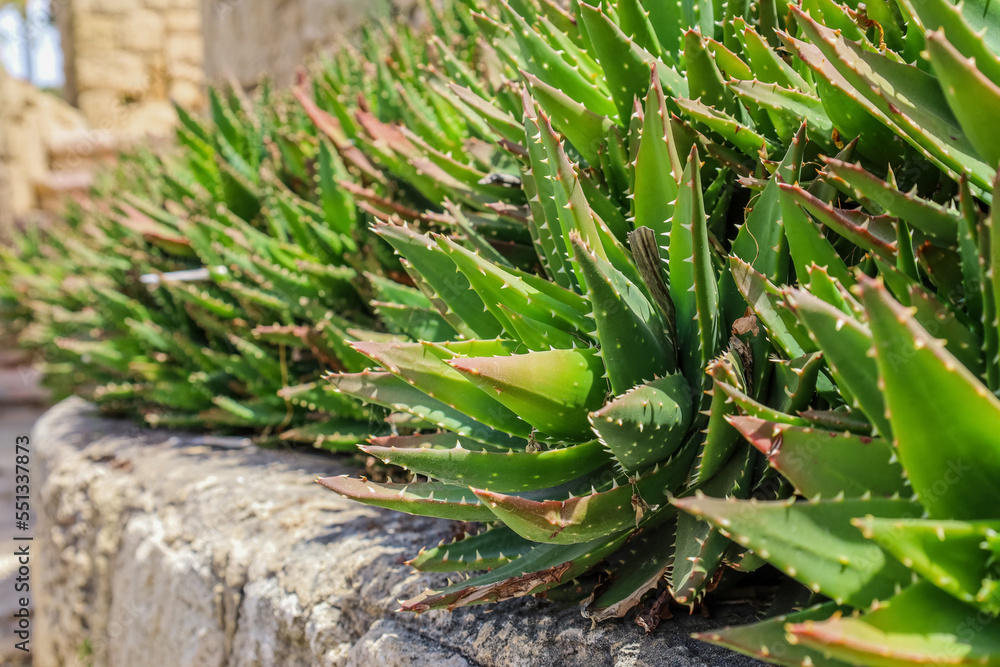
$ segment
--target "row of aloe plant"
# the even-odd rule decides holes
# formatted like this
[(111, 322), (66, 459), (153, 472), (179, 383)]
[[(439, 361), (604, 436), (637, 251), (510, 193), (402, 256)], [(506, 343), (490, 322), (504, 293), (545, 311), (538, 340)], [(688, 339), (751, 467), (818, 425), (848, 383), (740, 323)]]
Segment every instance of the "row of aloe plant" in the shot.
[[(377, 322), (361, 304), (347, 318), (336, 303), (292, 313), (291, 325), (329, 331), (327, 348), (307, 361), (310, 374), (329, 364), (328, 386), (349, 400), (316, 404), (365, 421), (355, 399), (391, 413), (362, 450), (430, 480), (391, 485), (338, 476), (320, 482), (359, 501), (423, 515), (485, 523), (489, 528), (423, 551), (410, 563), (419, 570), (463, 573), (462, 581), (402, 603), (405, 610), (452, 608), (538, 593), (583, 597), (594, 620), (618, 617), (652, 599), (638, 621), (651, 628), (665, 596), (688, 606), (769, 563), (803, 585), (790, 613), (701, 637), (782, 665), (1000, 664), (997, 592), (1000, 345), (991, 207), (1000, 148), (990, 128), (1000, 109), (1000, 30), (989, 2), (905, 1), (843, 6), (829, 0), (780, 2), (469, 2), (440, 11), (428, 6), (432, 37), (400, 29), (338, 55), (295, 91), (304, 112), (283, 111), (301, 135), (278, 129), (262, 164), (284, 164), (286, 187), (314, 205), (286, 229), (274, 224), (273, 206), (245, 207), (240, 230), (274, 245), (268, 258), (311, 248), (301, 234), (334, 228), (377, 257), (380, 273), (349, 281), (364, 298), (378, 288)], [(234, 212), (258, 183), (231, 152), (217, 152), (242, 178), (223, 177), (208, 196), (167, 196), (142, 213), (163, 226), (171, 201), (225, 201)], [(205, 267), (248, 267), (252, 253), (193, 240), (213, 222), (192, 218), (193, 225), (169, 225)], [(324, 390), (283, 373), (276, 382), (238, 387), (244, 397), (280, 408), (291, 394)], [(360, 425), (314, 418), (316, 428), (352, 445)], [(301, 269), (293, 286), (278, 280), (289, 308), (317, 281)], [(275, 347), (291, 343), (287, 328), (271, 327)], [(399, 255), (399, 264), (375, 251), (383, 240)], [(250, 309), (238, 318), (250, 326), (263, 321)], [(210, 141), (184, 141), (189, 157)], [(211, 291), (233, 289), (217, 274)], [(291, 425), (274, 417), (246, 425)]]
[[(364, 451), (433, 480), (400, 485), (334, 477), (321, 483), (359, 501), (432, 516), (495, 522), (494, 528), (423, 552), (411, 562), (418, 570), (487, 571), (402, 603), (414, 611), (501, 600), (576, 582), (595, 620), (622, 615), (662, 582), (677, 602), (693, 603), (719, 582), (720, 572), (753, 570), (770, 561), (827, 603), (748, 627), (712, 633), (706, 638), (781, 664), (995, 664), (1000, 661), (996, 613), (996, 505), (997, 331), (989, 232), (997, 155), (986, 135), (999, 101), (989, 7), (938, 2), (848, 8), (822, 1), (793, 6), (642, 5), (624, 0), (611, 6), (573, 5), (569, 14), (546, 2), (480, 7), (471, 14), (516, 83), (474, 105), (506, 151), (517, 158), (528, 209), (522, 209), (546, 284), (483, 248), (405, 226), (381, 224), (375, 230), (390, 242), (460, 339), (356, 342), (375, 369), (329, 377), (340, 391), (430, 421), (440, 432), (373, 439)], [(467, 101), (478, 91), (452, 86)]]
[[(338, 396), (318, 380), (325, 370), (360, 370), (365, 364), (346, 342), (407, 327), (414, 315), (394, 304), (402, 269), (389, 248), (366, 230), (382, 189), (394, 192), (401, 184), (387, 182), (353, 190), (339, 185), (365, 166), (349, 151), (344, 160), (294, 97), (265, 88), (251, 100), (237, 91), (210, 91), (210, 114), (202, 120), (179, 109), (178, 148), (161, 157), (145, 151), (124, 155), (115, 170), (103, 175), (90, 202), (69, 207), (64, 218), (42, 226), (27, 226), (0, 248), (0, 302), (5, 333), (38, 352), (47, 383), (57, 396), (81, 392), (112, 412), (139, 412), (152, 424), (260, 432), (333, 448), (353, 447), (384, 414)], [(355, 70), (316, 82), (314, 94), (334, 96), (335, 85), (352, 87), (375, 107), (385, 94)], [(363, 45), (369, 59), (393, 48), (416, 52), (410, 29), (393, 28), (394, 44), (387, 44), (378, 30), (367, 35)], [(382, 101), (379, 114), (397, 119), (401, 107)], [(500, 227), (493, 234), (502, 241), (508, 232)]]
[[(349, 194), (331, 185), (317, 197), (314, 182), (334, 183), (341, 166), (335, 152), (302, 140), (303, 119), (274, 108), (266, 91), (256, 103), (212, 91), (210, 120), (197, 120), (179, 110), (182, 123), (177, 135), (181, 149), (161, 158), (146, 152), (124, 157), (113, 172), (104, 175), (91, 202), (71, 207), (65, 219), (46, 228), (30, 227), (3, 251), (6, 302), (20, 307), (8, 316), (8, 329), (20, 331), (20, 341), (40, 348), (47, 380), (57, 395), (74, 391), (87, 394), (111, 411), (140, 411), (150, 423), (180, 426), (207, 424), (234, 429), (292, 427), (290, 436), (312, 437), (315, 424), (289, 395), (278, 396), (278, 390), (323, 372), (317, 362), (330, 358), (346, 336), (338, 327), (364, 326), (374, 318), (352, 280), (372, 258), (357, 252), (363, 241)], [(354, 437), (368, 429), (364, 411), (346, 401), (310, 396), (306, 403), (335, 410)]]

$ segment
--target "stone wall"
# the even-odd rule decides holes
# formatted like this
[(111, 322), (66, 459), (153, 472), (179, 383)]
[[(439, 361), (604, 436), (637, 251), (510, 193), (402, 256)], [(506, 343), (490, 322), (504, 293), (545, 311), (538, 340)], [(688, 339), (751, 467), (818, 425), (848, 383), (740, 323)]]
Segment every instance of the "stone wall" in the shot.
[(372, 18), (387, 17), (392, 12), (409, 12), (416, 0), (203, 0), (203, 32), (206, 37), (205, 56), (205, 72), (209, 81), (215, 83), (235, 81), (248, 88), (253, 87), (265, 73), (281, 88), (291, 84), (294, 71), (316, 51), (334, 44), (341, 39), (353, 39), (361, 26)]
[(140, 141), (156, 143), (171, 139), (176, 118), (171, 99), (194, 112), (204, 108), (206, 100), (200, 0), (53, 0), (52, 9), (63, 40), (65, 83), (62, 100), (0, 72), (0, 235), (15, 222), (43, 208), (52, 213), (60, 212), (65, 195), (85, 196), (98, 163), (113, 160), (118, 151)]
[(397, 14), (412, 15), (417, 0), (170, 0), (65, 0), (53, 3), (62, 39), (65, 68), (65, 98), (80, 108), (94, 129), (150, 134), (170, 126), (174, 119), (167, 100), (173, 100), (190, 110), (198, 111), (205, 103), (204, 83), (237, 83), (252, 89), (264, 75), (271, 77), (280, 88), (290, 84), (295, 70), (317, 52), (344, 39), (354, 40), (363, 23)]
[(415, 667), (530, 667), (587, 665), (593, 667), (755, 667), (761, 663), (691, 639), (688, 633), (753, 620), (753, 610), (739, 605), (718, 605), (710, 617), (681, 615), (664, 623), (649, 637), (629, 617), (592, 627), (575, 604), (522, 598), (497, 605), (413, 616), (394, 612), (398, 599), (411, 597), (430, 585), (442, 585), (444, 576), (411, 573), (403, 562), (421, 547), (456, 534), (454, 522), (419, 518), (350, 502), (314, 484), (315, 476), (353, 473), (349, 459), (255, 448), (225, 449), (201, 436), (138, 429), (128, 423), (97, 418), (85, 402), (71, 398), (46, 414), (33, 429), (33, 508), (37, 510), (32, 565), (34, 667), (132, 667), (149, 664), (176, 667), (270, 666)]
[[(294, 71), (317, 52), (342, 40), (355, 41), (362, 24), (397, 14), (414, 21), (417, 0), (141, 0), (53, 0), (52, 9), (61, 34), (65, 76), (64, 99), (81, 111), (75, 115), (69, 106), (18, 81), (2, 78), (0, 100), (0, 232), (28, 213), (41, 208), (57, 213), (66, 194), (83, 198), (93, 179), (94, 164), (114, 159), (117, 151), (138, 142), (160, 143), (171, 139), (176, 120), (171, 100), (196, 113), (206, 106), (206, 83), (237, 83), (248, 89), (257, 85), (263, 76), (269, 76), (282, 88), (291, 83)], [(75, 132), (61, 132), (61, 126), (68, 123)]]
[(50, 174), (49, 153), (51, 142), (82, 130), (87, 125), (81, 114), (56, 96), (43, 92), (24, 82), (9, 76), (0, 67), (0, 235), (18, 218), (37, 208), (39, 204), (38, 188)]
[(65, 98), (82, 110), (92, 129), (129, 135), (160, 135), (168, 132), (176, 120), (169, 101), (174, 100), (186, 108), (196, 111), (204, 106), (204, 48), (199, 0), (66, 0), (54, 5), (62, 39), (66, 79)]

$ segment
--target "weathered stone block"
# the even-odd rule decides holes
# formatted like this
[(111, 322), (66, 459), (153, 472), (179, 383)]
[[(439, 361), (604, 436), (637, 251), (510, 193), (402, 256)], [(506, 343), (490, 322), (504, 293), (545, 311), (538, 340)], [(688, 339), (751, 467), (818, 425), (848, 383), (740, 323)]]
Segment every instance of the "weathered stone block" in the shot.
[(177, 120), (175, 110), (165, 97), (161, 100), (147, 100), (132, 107), (119, 126), (119, 134), (127, 137), (144, 138), (172, 137)]
[(0, 93), (2, 93), (2, 101), (0, 101), (0, 113), (4, 119), (18, 119), (24, 115), (32, 97), (33, 88), (24, 82), (9, 75), (0, 68)]
[(94, 7), (98, 10), (103, 12), (120, 14), (129, 12), (141, 6), (140, 0), (94, 0)]
[(200, 108), (204, 106), (205, 96), (202, 86), (189, 81), (181, 80), (177, 80), (170, 85), (169, 92), (170, 99), (178, 104), (182, 107), (189, 110)]
[(169, 9), (165, 13), (166, 24), (169, 31), (180, 31), (197, 32), (201, 30), (201, 16), (200, 11), (196, 8), (189, 8), (185, 9)]
[(167, 36), (166, 45), (166, 57), (168, 62), (175, 61), (193, 64), (200, 64), (204, 57), (204, 49), (202, 37), (198, 32), (172, 32)]
[(100, 0), (72, 0), (71, 2), (61, 3), (53, 3), (53, 13), (57, 16), (64, 15), (89, 13), (97, 11), (97, 4)]
[(87, 90), (80, 93), (78, 97), (78, 104), (81, 111), (95, 129), (107, 131), (117, 128), (128, 113), (128, 109), (122, 104), (119, 93), (109, 90)]
[(127, 50), (142, 52), (155, 52), (164, 49), (166, 34), (166, 21), (164, 15), (160, 12), (142, 8), (135, 8), (118, 21), (118, 44)]
[(104, 51), (114, 48), (117, 35), (118, 19), (112, 15), (89, 12), (78, 12), (75, 16), (72, 24), (73, 30), (74, 47), (77, 52)]
[(7, 162), (11, 177), (8, 194), (9, 200), (3, 204), (11, 206), (12, 210), (22, 214), (33, 207), (36, 201), (35, 184), (46, 172), (44, 139), (34, 119), (27, 117), (14, 124), (8, 124), (5, 130), (5, 149), (11, 157)]
[(172, 82), (180, 81), (184, 81), (199, 85), (204, 83), (205, 78), (203, 69), (198, 65), (177, 61), (169, 61), (167, 64), (167, 75)]
[[(38, 186), (46, 180), (49, 168), (47, 150), (49, 141), (57, 132), (82, 127), (84, 123), (82, 114), (55, 96), (41, 91), (22, 81), (12, 78), (0, 70), (0, 232), (18, 216), (26, 215), (39, 206)], [(32, 387), (26, 375), (23, 382), (16, 383), (25, 391)], [(4, 397), (0, 380), (0, 401)]]
[(80, 53), (77, 57), (77, 83), (80, 91), (93, 90), (108, 90), (135, 93), (140, 92), (148, 86), (148, 75), (146, 63), (140, 55), (122, 51), (107, 51), (101, 52)]

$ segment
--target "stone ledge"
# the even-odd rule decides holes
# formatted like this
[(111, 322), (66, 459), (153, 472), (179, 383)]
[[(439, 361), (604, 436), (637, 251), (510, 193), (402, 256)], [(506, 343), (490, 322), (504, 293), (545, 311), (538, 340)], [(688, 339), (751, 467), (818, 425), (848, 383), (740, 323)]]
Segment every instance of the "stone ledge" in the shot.
[(397, 601), (442, 581), (439, 576), (410, 573), (403, 560), (454, 531), (451, 524), (353, 504), (315, 486), (314, 477), (350, 472), (347, 461), (298, 452), (211, 448), (198, 436), (140, 429), (128, 423), (99, 418), (86, 402), (70, 398), (43, 415), (33, 433), (37, 520), (33, 588), (35, 601), (33, 665), (164, 666), (298, 665), (484, 667), (563, 665), (696, 667), (746, 667), (760, 663), (690, 639), (689, 632), (751, 619), (748, 609), (720, 608), (714, 620), (686, 616), (665, 622), (647, 638), (631, 620), (604, 623), (592, 630), (577, 608), (534, 599), (509, 601), (496, 606), (413, 616), (393, 613)]

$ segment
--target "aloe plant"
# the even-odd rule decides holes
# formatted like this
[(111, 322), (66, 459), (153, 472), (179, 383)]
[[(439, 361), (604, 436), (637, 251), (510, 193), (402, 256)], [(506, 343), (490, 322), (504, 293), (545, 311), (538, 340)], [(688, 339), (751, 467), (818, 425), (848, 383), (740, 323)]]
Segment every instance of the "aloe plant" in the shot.
[[(264, 97), (254, 113), (234, 95), (214, 97), (214, 130), (183, 116), (183, 169), (153, 167), (140, 198), (120, 197), (103, 245), (45, 250), (29, 235), (19, 241), (29, 254), (65, 253), (103, 279), (101, 310), (68, 316), (96, 290), (68, 289), (66, 268), (7, 256), (13, 279), (2, 303), (47, 311), (25, 336), (69, 353), (62, 378), (99, 365), (116, 376), (139, 373), (140, 383), (105, 386), (105, 399), (172, 405), (177, 414), (317, 438), (347, 449), (368, 435), (363, 452), (411, 471), (414, 480), (400, 485), (338, 476), (321, 484), (361, 502), (427, 516), (483, 523), (488, 528), (424, 550), (410, 562), (416, 569), (472, 576), (403, 603), (403, 610), (450, 608), (534, 594), (586, 597), (594, 620), (616, 617), (659, 595), (640, 622), (650, 629), (665, 598), (690, 606), (769, 562), (803, 585), (797, 603), (757, 625), (702, 637), (783, 665), (998, 664), (995, 414), (1000, 371), (991, 205), (1000, 153), (990, 123), (997, 117), (1000, 79), (995, 7), (979, 0), (954, 6), (944, 0), (840, 5), (830, 0), (784, 3), (469, 1), (427, 10), (430, 32), (377, 28), (299, 80), (295, 106)], [(208, 270), (210, 282), (143, 292), (128, 285), (129, 262), (99, 266), (119, 239), (144, 243), (128, 255), (143, 271)], [(121, 334), (92, 341), (83, 333), (110, 319)]]
[[(521, 138), (508, 96), (478, 110), (503, 146), (518, 158), (538, 264), (552, 283), (547, 292), (488, 253), (406, 228), (379, 226), (462, 341), (355, 344), (373, 363), (363, 374), (330, 377), (345, 394), (384, 401), (442, 431), (416, 438), (380, 439), (364, 450), (435, 481), (381, 487), (336, 477), (321, 482), (346, 496), (414, 513), (498, 522), (496, 528), (423, 553), (412, 562), (418, 569), (491, 571), (404, 603), (403, 609), (448, 608), (548, 590), (600, 565), (603, 573), (590, 603), (595, 619), (622, 614), (665, 578), (678, 602), (696, 601), (724, 564), (748, 570), (767, 559), (833, 602), (787, 617), (706, 637), (783, 664), (910, 664), (952, 655), (987, 664), (996, 659), (994, 517), (972, 498), (990, 498), (993, 457), (986, 416), (993, 411), (997, 349), (988, 219), (996, 161), (974, 98), (993, 104), (993, 63), (988, 8), (931, 3), (849, 8), (819, 1), (775, 8), (727, 7), (719, 18), (707, 4), (681, 5), (682, 11), (623, 2), (598, 6), (573, 4), (569, 14), (543, 2), (483, 7), (473, 15), (522, 89)], [(879, 602), (881, 607), (850, 621), (835, 615)], [(985, 614), (974, 637), (962, 629), (978, 608)], [(733, 191), (736, 180), (756, 192), (749, 205)], [(571, 486), (547, 464), (561, 456), (558, 472), (578, 476)], [(590, 458), (594, 440), (605, 448), (605, 462)], [(955, 427), (954, 414), (968, 412), (970, 426)]]
[[(767, 341), (739, 291), (753, 292), (756, 268), (779, 282), (788, 275), (788, 253), (772, 219), (781, 215), (775, 178), (741, 227), (745, 198), (732, 197), (737, 177), (754, 173), (749, 161), (678, 118), (665, 86), (711, 85), (692, 71), (686, 79), (662, 59), (636, 49), (624, 65), (614, 55), (630, 40), (604, 12), (581, 5), (577, 18), (545, 4), (495, 7), (497, 14), (470, 14), (490, 36), (506, 74), (521, 80), (493, 97), (479, 80), (450, 86), (451, 97), (493, 140), (494, 162), (514, 167), (475, 182), (520, 182), (519, 195), (498, 203), (465, 196), (457, 185), (442, 195), (423, 191), (456, 218), (520, 220), (530, 234), (537, 272), (529, 272), (472, 235), (420, 229), (432, 221), (396, 215), (384, 204), (374, 231), (392, 246), (435, 313), (451, 329), (430, 340), (410, 330), (410, 341), (372, 337), (351, 347), (370, 360), (366, 370), (327, 377), (341, 393), (407, 415), (420, 434), (374, 438), (362, 451), (433, 481), (382, 485), (346, 477), (321, 480), (326, 487), (362, 502), (441, 518), (496, 522), (496, 528), (423, 553), (412, 562), (418, 569), (489, 572), (405, 602), (402, 608), (417, 611), (538, 593), (606, 568), (590, 612), (597, 619), (623, 615), (660, 583), (669, 583), (674, 599), (691, 605), (700, 600), (724, 564), (743, 564), (746, 553), (709, 524), (676, 512), (668, 499), (702, 490), (719, 497), (783, 497), (792, 489), (775, 483), (760, 454), (741, 441), (726, 419), (737, 407), (727, 390), (774, 411), (806, 406), (821, 378), (818, 359), (801, 349), (778, 365), (769, 359), (788, 350)], [(372, 162), (420, 190), (407, 164), (429, 164), (437, 153), (428, 142), (414, 142), (405, 127), (374, 125), (363, 108), (356, 108), (354, 127), (368, 125), (336, 145), (373, 154)], [(806, 139), (803, 129), (775, 167), (791, 182), (801, 172)], [(346, 135), (352, 116), (339, 106), (338, 120), (324, 119), (331, 136)], [(595, 45), (588, 51), (576, 26), (586, 26)], [(692, 36), (690, 49), (704, 49)]]

